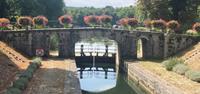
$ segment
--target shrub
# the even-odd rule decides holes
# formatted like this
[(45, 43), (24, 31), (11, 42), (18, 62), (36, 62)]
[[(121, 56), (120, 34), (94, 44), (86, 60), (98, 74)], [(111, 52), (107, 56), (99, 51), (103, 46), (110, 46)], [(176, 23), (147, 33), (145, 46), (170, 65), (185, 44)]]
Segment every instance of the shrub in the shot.
[(194, 30), (199, 33), (200, 33), (200, 23), (198, 22), (193, 25), (193, 30)]
[(24, 77), (20, 77), (18, 80), (14, 81), (13, 86), (15, 88), (17, 88), (21, 90), (24, 90), (28, 82), (28, 78)]
[(186, 71), (187, 72), (189, 69), (189, 67), (182, 63), (181, 64), (177, 64), (173, 67), (173, 71), (181, 75), (184, 75)]
[(183, 61), (176, 58), (171, 58), (168, 60), (163, 62), (163, 64), (166, 69), (166, 70), (171, 71), (172, 71), (173, 67), (177, 64), (183, 63)]
[(33, 20), (33, 25), (37, 26), (35, 27), (38, 28), (38, 26), (42, 26), (40, 27), (42, 28), (47, 25), (48, 21), (48, 19), (44, 16), (36, 16), (38, 17), (34, 17)]
[(161, 29), (165, 29), (166, 27), (166, 22), (164, 20), (160, 19), (161, 20), (152, 20), (152, 22), (151, 23), (154, 28)]
[(24, 77), (29, 79), (30, 81), (31, 77), (32, 79), (33, 73), (34, 72), (27, 71), (23, 72), (20, 76), (20, 77)]
[(187, 77), (193, 81), (200, 82), (200, 71), (196, 71), (190, 70), (185, 73), (186, 77)]
[(171, 30), (175, 31), (180, 28), (180, 23), (179, 25), (178, 21), (172, 20), (167, 23), (167, 27)]
[(32, 64), (33, 63), (37, 64), (37, 66), (41, 66), (41, 63), (42, 59), (38, 57), (36, 57), (36, 58), (32, 60)]
[(8, 88), (6, 94), (22, 94), (22, 91), (20, 89), (11, 87), (12, 88)]
[(60, 24), (64, 26), (66, 28), (71, 27), (70, 24), (71, 24), (73, 20), (71, 16), (67, 15), (62, 15), (64, 16), (60, 16), (58, 19)]
[(19, 17), (17, 20), (18, 25), (23, 26), (27, 26), (32, 25), (32, 18), (27, 16), (21, 16), (23, 17)]

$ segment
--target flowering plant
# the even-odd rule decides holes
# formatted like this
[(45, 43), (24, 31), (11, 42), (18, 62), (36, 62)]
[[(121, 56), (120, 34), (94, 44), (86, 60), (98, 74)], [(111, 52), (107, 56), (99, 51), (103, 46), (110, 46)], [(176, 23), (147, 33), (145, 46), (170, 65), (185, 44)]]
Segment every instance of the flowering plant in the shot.
[(152, 23), (151, 25), (151, 20), (145, 20), (143, 23), (145, 27), (150, 28), (151, 30)]
[(8, 30), (8, 26), (10, 23), (9, 19), (5, 18), (0, 18), (0, 30)]
[(128, 25), (132, 27), (134, 27), (138, 24), (138, 20), (135, 18), (129, 18), (128, 21)]
[(151, 23), (154, 29), (161, 29), (162, 30), (166, 28), (166, 22), (164, 20), (160, 19), (161, 20), (152, 20)]
[(123, 18), (119, 20), (118, 23), (119, 24), (125, 27), (126, 28), (130, 29), (129, 30), (133, 29), (137, 26), (138, 22), (139, 21), (135, 18)]
[(125, 26), (128, 25), (128, 18), (123, 18), (121, 19), (117, 22), (119, 25)]
[(111, 26), (112, 18), (112, 16), (104, 15), (100, 15), (102, 16), (98, 16), (99, 23), (103, 26)]
[(84, 16), (84, 20), (85, 24), (89, 25), (90, 26), (94, 26), (98, 24), (99, 22), (99, 16), (91, 15), (89, 16)]
[(32, 25), (32, 18), (27, 16), (21, 16), (23, 17), (19, 17), (17, 20), (17, 24), (23, 27), (26, 27)]
[(198, 33), (200, 33), (200, 23), (198, 22), (197, 22), (193, 25), (192, 29), (193, 27), (193, 31), (194, 30)]
[(34, 17), (33, 20), (33, 25), (37, 26), (35, 27), (38, 28), (43, 28), (47, 25), (48, 21), (48, 19), (44, 16), (36, 16), (38, 17)]
[(175, 31), (180, 28), (180, 23), (179, 25), (178, 21), (172, 20), (167, 23), (167, 27), (171, 30)]
[(71, 16), (67, 15), (62, 15), (64, 16), (60, 16), (58, 19), (60, 24), (64, 26), (66, 28), (71, 27), (71, 24), (73, 20)]

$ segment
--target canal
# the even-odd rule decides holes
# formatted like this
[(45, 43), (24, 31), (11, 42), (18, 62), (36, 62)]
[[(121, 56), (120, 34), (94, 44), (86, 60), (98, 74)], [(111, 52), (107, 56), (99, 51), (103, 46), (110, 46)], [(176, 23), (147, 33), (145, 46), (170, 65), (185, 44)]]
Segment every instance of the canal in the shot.
[(128, 82), (126, 71), (125, 73), (122, 68), (120, 68), (116, 61), (117, 45), (114, 41), (106, 41), (101, 42), (93, 41), (83, 41), (81, 42), (76, 43), (75, 47), (75, 51), (77, 70), (81, 88), (83, 94), (143, 94), (145, 93), (139, 90), (141, 89), (136, 87), (138, 86), (131, 86)]

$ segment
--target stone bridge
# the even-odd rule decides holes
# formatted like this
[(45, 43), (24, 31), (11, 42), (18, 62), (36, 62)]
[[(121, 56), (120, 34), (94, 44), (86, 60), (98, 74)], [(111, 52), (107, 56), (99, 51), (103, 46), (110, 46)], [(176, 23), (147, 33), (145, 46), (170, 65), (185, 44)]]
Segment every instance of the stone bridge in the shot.
[(35, 30), (31, 30), (25, 31), (27, 30), (15, 31), (4, 31), (0, 32), (0, 41), (4, 41), (5, 42), (12, 47), (26, 55), (30, 56), (32, 57), (36, 55), (36, 49), (44, 49), (44, 56), (48, 57), (49, 56), (50, 48), (50, 38), (53, 34), (57, 34), (59, 38), (59, 57), (70, 58), (75, 56), (75, 43), (83, 39), (86, 39), (96, 37), (101, 37), (109, 39), (114, 40), (117, 42), (119, 51), (118, 49), (119, 54), (122, 59), (136, 59), (137, 57), (137, 40), (141, 39), (142, 41), (143, 54), (143, 58), (162, 58), (167, 57), (176, 53), (186, 48), (199, 41), (199, 37), (185, 35), (171, 34), (166, 35), (166, 34), (158, 32), (150, 32), (136, 31), (120, 30), (116, 29), (94, 28), (73, 28), (71, 29), (51, 29)]

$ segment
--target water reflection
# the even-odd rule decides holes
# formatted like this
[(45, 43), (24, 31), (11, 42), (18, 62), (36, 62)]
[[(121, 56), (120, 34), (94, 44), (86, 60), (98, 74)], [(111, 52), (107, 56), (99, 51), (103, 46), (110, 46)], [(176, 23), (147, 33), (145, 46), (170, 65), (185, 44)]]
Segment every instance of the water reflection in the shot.
[(96, 67), (98, 66), (91, 67), (87, 66), (89, 67), (81, 67), (79, 66), (77, 70), (78, 70), (78, 73), (81, 85), (81, 89), (85, 91), (92, 92), (101, 92), (114, 88), (116, 85), (116, 81), (117, 83), (116, 79), (116, 77), (117, 79), (116, 74), (117, 76), (115, 66), (111, 67), (101, 67), (103, 66)]

